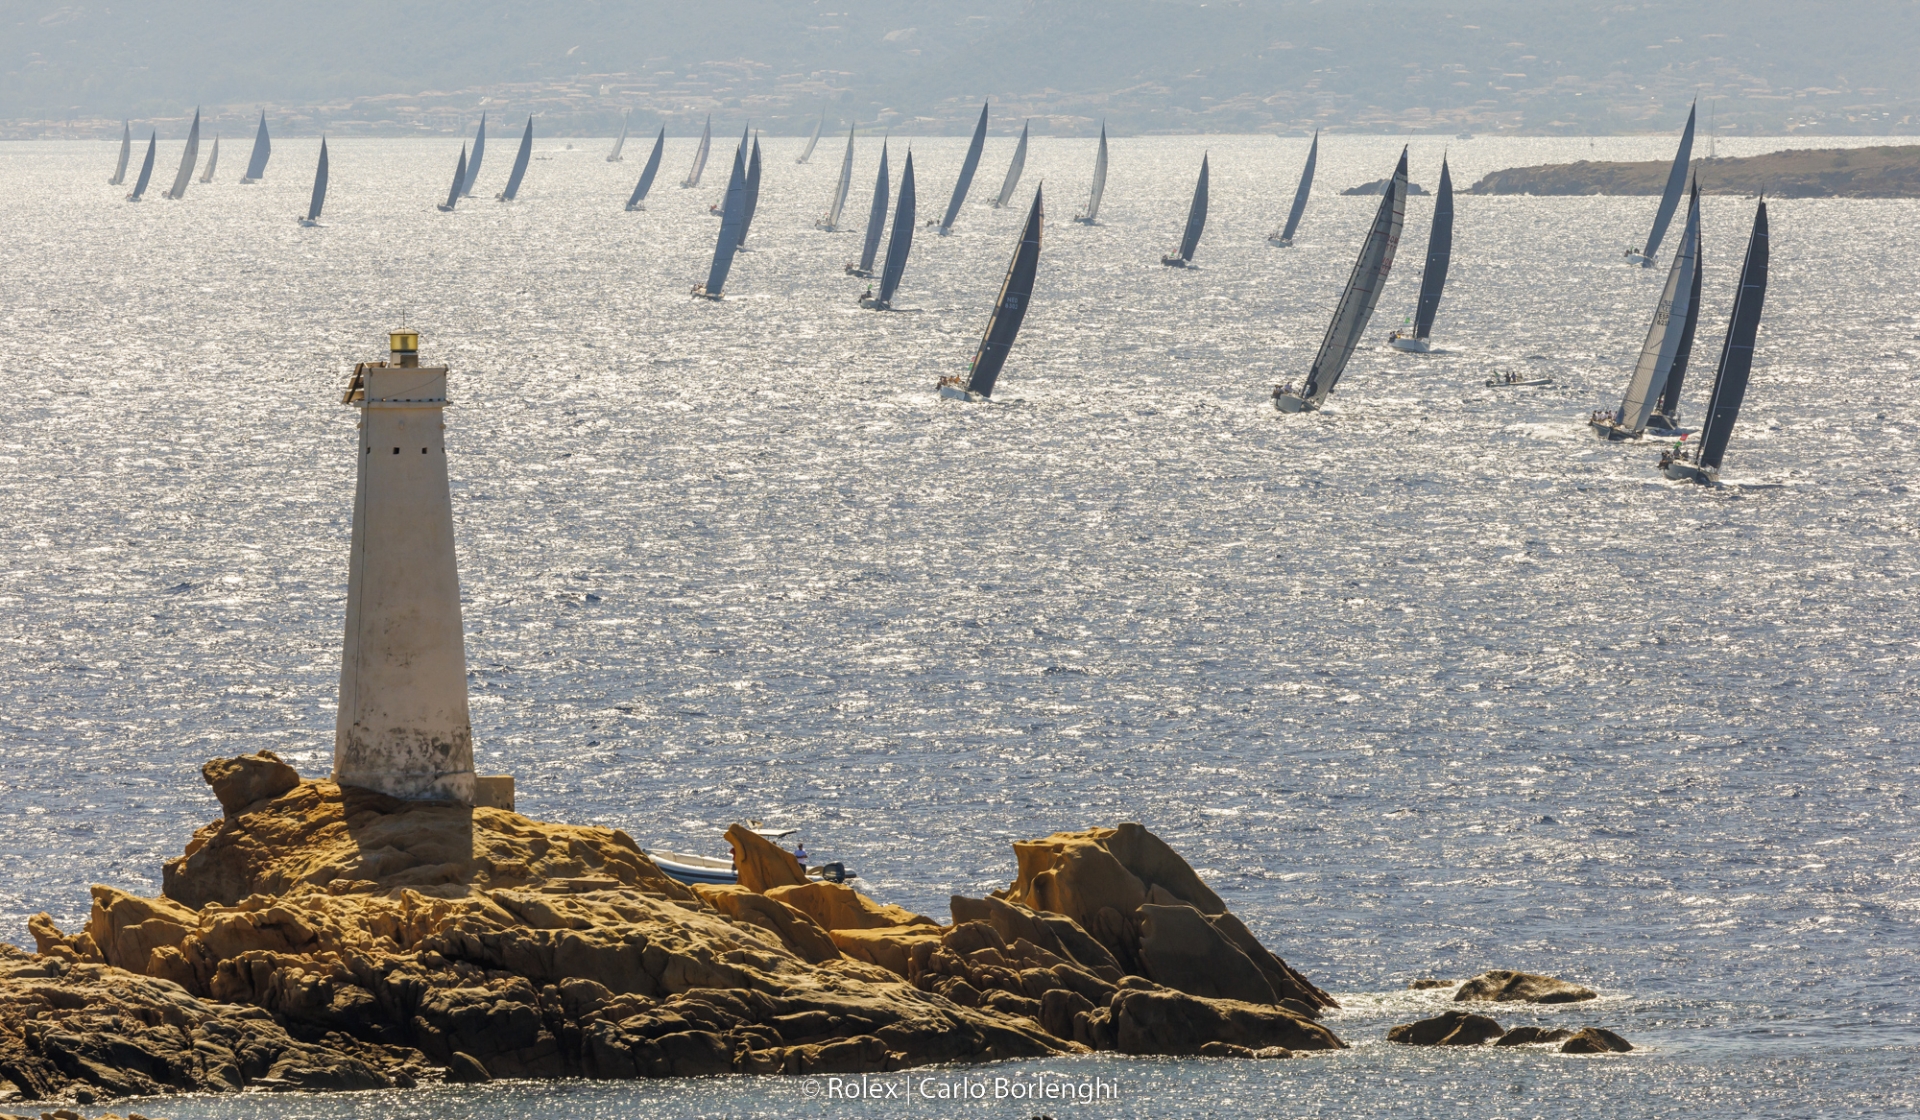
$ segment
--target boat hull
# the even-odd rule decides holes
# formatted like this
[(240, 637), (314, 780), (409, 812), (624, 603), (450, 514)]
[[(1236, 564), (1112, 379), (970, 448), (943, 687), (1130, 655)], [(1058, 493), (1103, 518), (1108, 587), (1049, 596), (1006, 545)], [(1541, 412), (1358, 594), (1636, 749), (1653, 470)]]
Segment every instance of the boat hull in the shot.
[(686, 885), (738, 883), (738, 874), (730, 862), (673, 852), (651, 851), (647, 855), (669, 877)]
[(244, 176), (239, 182), (242, 184), (255, 184), (260, 182), (261, 180), (253, 178), (249, 178)]
[(1177, 268), (1189, 268), (1193, 267), (1190, 261), (1177, 256), (1168, 255), (1161, 258), (1161, 263), (1166, 266)]
[(1646, 268), (1653, 268), (1655, 263), (1653, 258), (1648, 257), (1639, 251), (1630, 250), (1625, 253), (1627, 263)]
[(1668, 479), (1678, 481), (1689, 481), (1707, 485), (1718, 484), (1718, 470), (1714, 468), (1703, 468), (1695, 464), (1679, 461), (1669, 462), (1663, 472)]
[(437, 204), (436, 209), (440, 212), (445, 213), (449, 213), (455, 210), (454, 206), (443, 204)]
[(304, 218), (299, 218), (296, 223), (303, 228), (319, 228), (320, 224), (317, 220)]
[(1389, 336), (1389, 344), (1394, 348), (1403, 352), (1418, 353), (1429, 353), (1431, 349), (1430, 341), (1413, 337), (1403, 336), (1396, 331)]
[(982, 403), (988, 399), (980, 394), (972, 392), (957, 386), (945, 385), (939, 387), (938, 394), (940, 398), (961, 401), (969, 403)]
[(1095, 219), (1083, 216), (1077, 216), (1073, 219), (1074, 223), (1090, 226), (1098, 224)]
[(1319, 406), (1313, 402), (1291, 393), (1275, 393), (1272, 399), (1275, 409), (1282, 413), (1297, 413), (1319, 411)]
[(646, 207), (642, 204), (631, 204), (625, 207), (625, 212), (638, 212), (645, 211)]
[(866, 309), (880, 311), (892, 311), (891, 302), (864, 296), (859, 299), (860, 306)]
[(717, 302), (723, 298), (721, 293), (709, 293), (703, 284), (693, 288), (691, 292), (692, 296), (699, 298)]
[(1511, 381), (1495, 378), (1489, 378), (1484, 381), (1485, 387), (1492, 388), (1549, 387), (1554, 383), (1551, 378), (1536, 378)]
[(1590, 430), (1597, 439), (1607, 442), (1636, 441), (1642, 439), (1643, 433), (1626, 429), (1610, 420), (1604, 421), (1595, 421), (1589, 420), (1588, 425)]
[(848, 263), (845, 267), (846, 274), (852, 276), (860, 278), (869, 279), (873, 278), (873, 271), (869, 269), (863, 269)]

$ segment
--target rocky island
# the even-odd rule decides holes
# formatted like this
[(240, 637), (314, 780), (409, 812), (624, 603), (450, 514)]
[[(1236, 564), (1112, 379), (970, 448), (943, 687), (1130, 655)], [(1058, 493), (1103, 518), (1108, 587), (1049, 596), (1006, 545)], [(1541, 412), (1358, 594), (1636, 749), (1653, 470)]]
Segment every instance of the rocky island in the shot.
[[(1696, 160), (1691, 165), (1704, 194), (1764, 195), (1780, 198), (1920, 198), (1920, 145), (1827, 149), (1787, 150), (1754, 157)], [(1641, 162), (1580, 161), (1575, 163), (1514, 168), (1493, 172), (1475, 183), (1468, 193), (1484, 195), (1659, 195), (1664, 188), (1672, 163), (1664, 160)]]

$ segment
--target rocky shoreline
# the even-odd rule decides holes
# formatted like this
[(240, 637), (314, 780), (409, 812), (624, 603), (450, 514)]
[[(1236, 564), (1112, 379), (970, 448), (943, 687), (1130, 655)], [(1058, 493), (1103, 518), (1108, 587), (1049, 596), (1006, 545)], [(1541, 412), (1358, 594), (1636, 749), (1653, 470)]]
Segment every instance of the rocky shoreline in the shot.
[[(1704, 194), (1765, 195), (1778, 198), (1906, 198), (1920, 196), (1920, 145), (1789, 150), (1759, 156), (1692, 161), (1692, 169)], [(1474, 184), (1467, 193), (1485, 195), (1658, 195), (1663, 191), (1671, 168), (1671, 160), (1639, 162), (1580, 161), (1576, 163), (1513, 168), (1490, 173)]]

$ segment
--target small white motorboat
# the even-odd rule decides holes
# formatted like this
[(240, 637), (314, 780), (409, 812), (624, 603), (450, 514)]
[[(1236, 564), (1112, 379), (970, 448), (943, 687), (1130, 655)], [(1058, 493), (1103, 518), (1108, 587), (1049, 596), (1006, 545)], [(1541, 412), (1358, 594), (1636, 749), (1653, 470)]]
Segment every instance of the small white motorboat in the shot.
[(1484, 383), (1485, 387), (1494, 388), (1547, 387), (1553, 385), (1553, 380), (1547, 377), (1527, 378), (1518, 378), (1510, 374), (1502, 377), (1488, 378)]
[[(737, 870), (731, 857), (719, 858), (661, 849), (645, 849), (644, 853), (669, 877), (688, 885), (703, 884), (729, 884), (738, 882)], [(838, 883), (858, 876), (846, 870), (843, 863), (835, 861), (813, 866), (802, 865), (806, 876), (811, 880)], [(779, 830), (762, 827), (758, 821), (747, 821), (750, 831), (775, 844), (796, 833), (794, 829)]]

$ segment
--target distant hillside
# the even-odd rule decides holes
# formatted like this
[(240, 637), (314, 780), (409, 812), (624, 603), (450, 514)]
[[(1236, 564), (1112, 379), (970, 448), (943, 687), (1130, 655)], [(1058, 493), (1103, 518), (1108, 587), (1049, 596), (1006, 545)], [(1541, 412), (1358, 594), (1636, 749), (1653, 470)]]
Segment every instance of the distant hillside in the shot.
[[(1704, 193), (1800, 198), (1823, 197), (1878, 198), (1920, 197), (1920, 146), (1790, 150), (1752, 157), (1694, 161), (1691, 167)], [(1663, 191), (1672, 162), (1582, 162), (1508, 169), (1489, 174), (1469, 188), (1472, 194), (1581, 195), (1652, 195)]]

